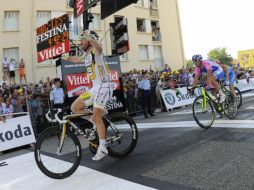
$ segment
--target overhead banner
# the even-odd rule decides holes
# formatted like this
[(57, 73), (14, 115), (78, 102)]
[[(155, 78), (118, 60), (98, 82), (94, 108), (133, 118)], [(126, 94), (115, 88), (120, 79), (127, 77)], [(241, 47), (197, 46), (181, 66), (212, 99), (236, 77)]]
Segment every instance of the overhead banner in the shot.
[(239, 62), (241, 67), (244, 68), (250, 68), (254, 67), (254, 50), (248, 50), (244, 51), (239, 51), (238, 54), (238, 60)]
[(79, 17), (82, 14), (88, 9), (96, 5), (100, 0), (75, 0), (74, 15), (75, 18)]
[(65, 14), (60, 17), (52, 19), (53, 20), (48, 21), (48, 23), (41, 26), (36, 29), (36, 34), (37, 34), (36, 38), (37, 44), (37, 51), (38, 63), (42, 62), (49, 59), (59, 56), (70, 51), (69, 30), (69, 19), (67, 14)]
[(16, 118), (8, 119), (4, 122), (0, 122), (0, 151), (2, 151), (14, 148), (33, 143), (35, 142), (35, 138), (33, 130), (30, 119), (28, 115), (25, 116), (17, 117)]

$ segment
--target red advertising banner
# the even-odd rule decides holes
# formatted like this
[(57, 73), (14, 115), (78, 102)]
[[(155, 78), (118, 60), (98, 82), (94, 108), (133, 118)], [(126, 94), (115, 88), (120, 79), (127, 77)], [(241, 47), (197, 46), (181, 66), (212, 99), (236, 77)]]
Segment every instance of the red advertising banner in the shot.
[(70, 42), (69, 40), (62, 43), (59, 43), (56, 45), (49, 48), (43, 50), (39, 52), (37, 52), (38, 62), (39, 63), (52, 58), (68, 52), (70, 51)]
[(115, 85), (113, 87), (114, 90), (120, 90), (121, 86), (120, 87), (119, 75), (119, 71), (115, 70), (111, 70), (110, 78), (111, 82), (112, 83), (114, 83), (111, 85)]
[(68, 95), (68, 97), (73, 97), (78, 96), (89, 89), (92, 85), (92, 81), (90, 80), (88, 75), (86, 74), (88, 73), (77, 73), (75, 74), (70, 74), (66, 75), (66, 84)]
[[(88, 73), (77, 73), (75, 74), (67, 74), (65, 78), (66, 81), (65, 81), (67, 89), (68, 97), (73, 97), (78, 96), (84, 92), (88, 91), (92, 86), (92, 82), (87, 74)], [(113, 89), (116, 90), (120, 90), (119, 72), (115, 70), (112, 70), (110, 76), (111, 81), (110, 83)]]
[(85, 10), (84, 4), (84, 0), (76, 0), (75, 9), (75, 18), (81, 15)]

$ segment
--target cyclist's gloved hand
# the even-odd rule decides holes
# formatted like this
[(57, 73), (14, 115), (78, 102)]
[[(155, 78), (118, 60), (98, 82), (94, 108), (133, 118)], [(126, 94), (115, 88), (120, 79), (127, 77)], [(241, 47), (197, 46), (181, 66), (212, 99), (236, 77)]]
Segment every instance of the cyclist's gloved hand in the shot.
[(215, 88), (213, 84), (210, 84), (206, 86), (206, 88), (209, 92), (210, 89), (214, 89)]
[(194, 94), (194, 92), (195, 88), (190, 88), (192, 89), (188, 89), (188, 93), (193, 96)]

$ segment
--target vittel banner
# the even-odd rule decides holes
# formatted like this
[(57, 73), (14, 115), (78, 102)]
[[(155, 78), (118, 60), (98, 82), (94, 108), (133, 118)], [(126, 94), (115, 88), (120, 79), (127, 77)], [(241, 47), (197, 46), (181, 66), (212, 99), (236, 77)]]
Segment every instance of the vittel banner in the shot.
[(30, 119), (28, 115), (19, 117), (16, 118), (8, 119), (4, 122), (0, 122), (0, 151), (2, 151), (14, 148), (33, 143), (35, 142), (35, 138), (33, 130)]
[(65, 14), (60, 17), (52, 19), (47, 23), (37, 28), (36, 31), (37, 51), (38, 63), (45, 61), (45, 60), (53, 58), (61, 55), (70, 51), (69, 30), (69, 19), (67, 14)]
[(91, 81), (89, 77), (86, 73), (79, 73), (75, 74), (69, 74), (65, 76), (66, 81), (66, 85), (68, 94), (68, 97), (73, 97), (78, 96), (84, 92), (88, 91), (88, 90), (92, 85)]

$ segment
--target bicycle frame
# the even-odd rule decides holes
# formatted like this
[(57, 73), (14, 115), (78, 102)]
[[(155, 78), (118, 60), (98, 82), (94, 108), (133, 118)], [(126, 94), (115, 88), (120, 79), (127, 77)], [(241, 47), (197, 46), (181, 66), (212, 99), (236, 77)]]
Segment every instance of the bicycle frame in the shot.
[(202, 86), (202, 91), (201, 89), (203, 98), (202, 105), (202, 111), (204, 111), (207, 107), (207, 98), (211, 101), (213, 106), (216, 110), (216, 111), (220, 113), (224, 110), (223, 109), (220, 104), (215, 102), (210, 94), (209, 94), (204, 86)]
[[(60, 109), (57, 110), (59, 111), (55, 114), (55, 118), (57, 122), (63, 125), (62, 130), (62, 131), (58, 147), (57, 152), (59, 155), (61, 152), (61, 150), (64, 143), (64, 140), (66, 136), (67, 129), (67, 125), (69, 125), (80, 135), (86, 138), (87, 140), (89, 137), (89, 135), (88, 135), (81, 130), (79, 126), (72, 122), (72, 118), (76, 118), (84, 116), (90, 116), (92, 115), (92, 111), (90, 110), (88, 110), (88, 114), (74, 114), (65, 116), (62, 121), (58, 116), (58, 114), (63, 111)], [(108, 112), (106, 111), (104, 115), (103, 114), (103, 119), (109, 123), (109, 125), (111, 128), (115, 133), (115, 138), (107, 139), (108, 140), (111, 142), (113, 142), (121, 138), (122, 136), (122, 135), (110, 120), (106, 116)], [(97, 148), (98, 145), (93, 143), (94, 142), (89, 141), (90, 144), (95, 148)], [(88, 121), (89, 120), (84, 119), (84, 120)]]

